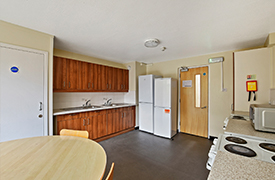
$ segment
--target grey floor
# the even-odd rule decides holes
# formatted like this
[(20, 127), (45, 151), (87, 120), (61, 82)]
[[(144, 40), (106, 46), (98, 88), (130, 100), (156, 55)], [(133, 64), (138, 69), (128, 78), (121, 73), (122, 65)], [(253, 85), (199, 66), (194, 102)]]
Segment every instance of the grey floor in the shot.
[(189, 180), (206, 180), (209, 172), (205, 165), (208, 158), (208, 152), (213, 141), (207, 139), (190, 135), (179, 133), (175, 136), (173, 141), (146, 133), (138, 130), (135, 130), (101, 142), (100, 143), (107, 153), (107, 165), (104, 178), (105, 179), (106, 175), (109, 171), (112, 162), (115, 162), (114, 173), (114, 180)]

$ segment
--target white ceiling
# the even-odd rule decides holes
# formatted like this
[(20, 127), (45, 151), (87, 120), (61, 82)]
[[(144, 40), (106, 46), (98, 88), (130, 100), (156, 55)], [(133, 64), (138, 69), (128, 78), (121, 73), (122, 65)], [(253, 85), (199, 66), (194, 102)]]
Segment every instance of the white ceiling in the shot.
[[(116, 1), (112, 0), (0, 0), (0, 19), (12, 23), (50, 34), (55, 35), (55, 48), (95, 57), (123, 63), (134, 61), (138, 61), (150, 63), (171, 60), (200, 55), (252, 47), (263, 45), (268, 34), (275, 31), (275, 0), (157, 0), (120, 0)], [(161, 42), (159, 46), (155, 48), (145, 48), (144, 41), (149, 38), (158, 38)], [(161, 50), (163, 46), (167, 48), (164, 52)]]

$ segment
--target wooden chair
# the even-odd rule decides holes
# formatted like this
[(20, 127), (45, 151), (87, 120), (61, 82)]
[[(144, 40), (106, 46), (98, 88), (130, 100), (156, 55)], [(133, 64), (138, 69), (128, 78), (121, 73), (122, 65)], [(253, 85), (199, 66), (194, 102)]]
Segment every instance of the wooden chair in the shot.
[(86, 138), (88, 139), (89, 135), (90, 134), (86, 131), (73, 130), (67, 129), (62, 129), (60, 132), (60, 136), (74, 136)]
[(106, 180), (113, 180), (114, 164), (114, 162), (113, 162), (110, 169), (108, 176), (107, 175)]

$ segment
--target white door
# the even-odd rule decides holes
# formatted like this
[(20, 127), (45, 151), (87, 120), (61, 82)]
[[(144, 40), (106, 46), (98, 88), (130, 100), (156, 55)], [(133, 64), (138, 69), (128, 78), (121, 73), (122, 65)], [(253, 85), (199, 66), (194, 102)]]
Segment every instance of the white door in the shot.
[(143, 76), (139, 76), (139, 102), (144, 102), (153, 103), (153, 75), (147, 75)]
[(159, 107), (171, 107), (171, 79), (169, 78), (158, 78), (160, 79), (155, 79), (155, 91), (154, 96), (155, 94), (154, 102), (154, 106)]
[(162, 108), (156, 107), (154, 109), (154, 134), (160, 136), (168, 138), (171, 138), (171, 109), (166, 108)]
[(45, 132), (44, 117), (48, 111), (44, 111), (46, 107), (44, 105), (45, 97), (47, 97), (47, 92), (44, 91), (45, 76), (44, 73), (45, 54), (32, 52), (5, 46), (0, 43), (0, 142), (22, 138), (37, 136), (42, 136), (48, 132)]
[(139, 103), (139, 129), (143, 131), (150, 132), (148, 133), (153, 133), (153, 104), (149, 103)]

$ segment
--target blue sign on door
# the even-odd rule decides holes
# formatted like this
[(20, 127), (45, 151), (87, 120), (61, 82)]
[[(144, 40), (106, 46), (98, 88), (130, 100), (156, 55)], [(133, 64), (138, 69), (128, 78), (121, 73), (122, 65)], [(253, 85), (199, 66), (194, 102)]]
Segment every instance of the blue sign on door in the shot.
[(18, 67), (14, 66), (12, 67), (11, 68), (11, 72), (16, 73), (19, 71)]

